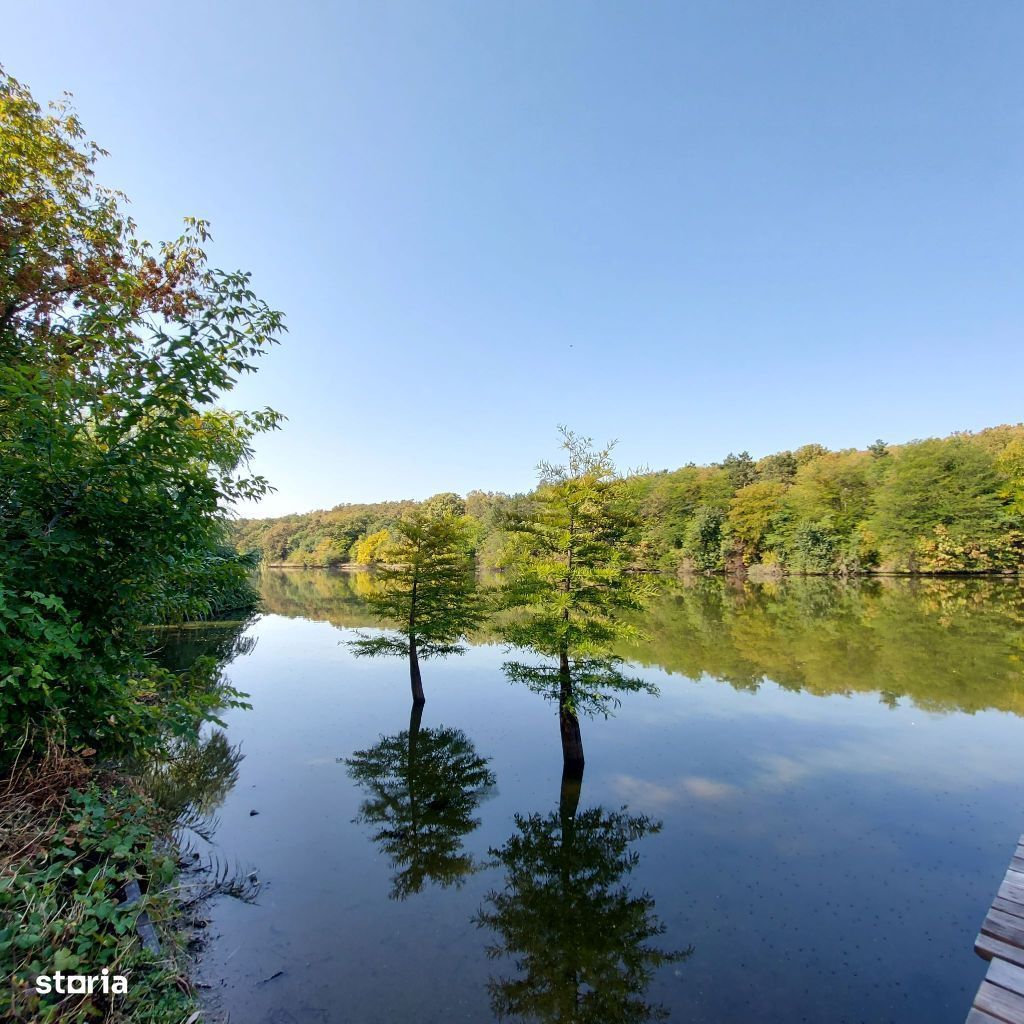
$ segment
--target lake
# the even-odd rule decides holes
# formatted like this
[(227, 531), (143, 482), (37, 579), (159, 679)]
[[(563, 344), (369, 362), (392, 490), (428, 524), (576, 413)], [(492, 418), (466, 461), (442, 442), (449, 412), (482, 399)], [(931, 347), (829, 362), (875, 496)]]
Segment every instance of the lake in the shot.
[(985, 968), (972, 943), (1024, 826), (1024, 589), (1016, 582), (971, 579), (838, 581), (810, 579), (758, 585), (707, 579), (672, 586), (643, 617), (646, 640), (628, 656), (661, 695), (627, 694), (613, 718), (582, 721), (587, 764), (581, 789), (562, 785), (557, 708), (503, 676), (508, 651), (483, 634), (462, 657), (422, 665), (427, 702), (420, 719), (412, 713), (406, 663), (354, 658), (345, 642), (373, 624), (363, 600), (373, 578), (339, 571), (266, 570), (261, 578), (266, 613), (248, 628), (225, 672), (253, 707), (226, 712), (227, 737), (242, 753), (237, 781), (216, 809), (215, 855), (261, 880), (256, 904), (225, 898), (212, 903), (200, 973), (216, 1004), (245, 1024), (298, 1022), (617, 1021), (962, 1024)]

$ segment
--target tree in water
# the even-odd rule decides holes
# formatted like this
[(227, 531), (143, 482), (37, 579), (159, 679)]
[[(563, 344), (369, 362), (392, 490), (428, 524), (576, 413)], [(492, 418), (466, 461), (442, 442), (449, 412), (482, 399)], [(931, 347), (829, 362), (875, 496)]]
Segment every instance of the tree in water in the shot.
[(478, 599), (466, 519), (446, 506), (429, 503), (406, 514), (393, 529), (393, 539), (380, 555), (382, 566), (378, 571), (379, 589), (366, 597), (374, 616), (395, 630), (391, 635), (361, 636), (350, 644), (357, 656), (401, 656), (409, 659), (413, 703), (425, 703), (419, 661), (431, 657), (464, 653), (465, 647), (460, 641), (483, 617)]
[(498, 1019), (514, 1018), (561, 1024), (636, 1024), (667, 1019), (667, 1008), (646, 1001), (645, 992), (659, 966), (685, 960), (693, 950), (666, 951), (651, 942), (666, 930), (655, 914), (655, 902), (647, 893), (633, 894), (623, 878), (634, 870), (639, 858), (632, 845), (661, 826), (646, 817), (596, 807), (577, 813), (580, 788), (577, 780), (564, 775), (560, 810), (547, 815), (515, 816), (517, 832), (499, 849), (489, 851), (507, 871), (504, 890), (490, 892), (475, 922), (494, 931), (498, 941), (487, 950), (489, 958), (512, 957), (519, 971), (516, 977), (492, 978), (488, 985), (492, 1010)]
[(495, 776), (463, 731), (445, 727), (421, 728), (422, 704), (413, 704), (409, 730), (381, 738), (376, 745), (354, 753), (347, 761), (349, 776), (369, 791), (356, 820), (378, 828), (373, 837), (395, 868), (391, 897), (400, 900), (420, 891), (429, 879), (443, 887), (458, 886), (479, 867), (463, 849), (463, 839), (481, 824), (474, 812), (495, 784)]
[(551, 661), (547, 664), (505, 663), (506, 674), (512, 679), (557, 702), (565, 770), (583, 776), (584, 758), (579, 713), (608, 715), (619, 702), (617, 692), (643, 690), (657, 694), (654, 685), (622, 673), (623, 659), (614, 652), (625, 643), (637, 641), (642, 635), (637, 627), (623, 619), (623, 613), (643, 609), (650, 587), (645, 577), (631, 571), (630, 559), (639, 523), (618, 481), (610, 455), (612, 445), (596, 451), (592, 441), (560, 426), (567, 465), (539, 464), (540, 483), (528, 510), (509, 524), (513, 538), (507, 559), (508, 577), (504, 602), (517, 613), (503, 628), (503, 637), (510, 645), (525, 648)]

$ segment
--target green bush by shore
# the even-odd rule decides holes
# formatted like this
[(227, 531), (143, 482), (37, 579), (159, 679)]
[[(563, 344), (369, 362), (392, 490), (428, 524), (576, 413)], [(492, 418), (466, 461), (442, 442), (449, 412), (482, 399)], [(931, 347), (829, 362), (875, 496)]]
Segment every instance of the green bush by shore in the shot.
[[(172, 937), (178, 907), (173, 829), (192, 803), (168, 809), (153, 798), (166, 786), (154, 768), (198, 741), (202, 724), (241, 698), (220, 676), (218, 658), (200, 658), (185, 665), (161, 665), (151, 657), (152, 627), (249, 611), (258, 599), (249, 577), (254, 564), (226, 542), (231, 503), (265, 494), (267, 482), (246, 470), (254, 436), (278, 425), (276, 412), (233, 412), (217, 404), (284, 331), (282, 317), (253, 294), (247, 274), (212, 269), (202, 248), (210, 234), (205, 222), (188, 217), (181, 238), (155, 246), (138, 238), (123, 196), (97, 183), (94, 171), (104, 152), (89, 140), (66, 102), (44, 108), (0, 66), (0, 922), (0, 970), (12, 980), (0, 987), (0, 1017), (29, 1021), (147, 1021), (178, 1024), (198, 1013)], [(87, 997), (43, 991), (36, 979), (61, 972), (94, 976), (116, 969), (131, 976), (128, 992)], [(146, 913), (164, 937), (161, 955), (146, 950), (137, 932), (141, 913)], [(124, 886), (140, 882), (140, 898), (132, 902)]]

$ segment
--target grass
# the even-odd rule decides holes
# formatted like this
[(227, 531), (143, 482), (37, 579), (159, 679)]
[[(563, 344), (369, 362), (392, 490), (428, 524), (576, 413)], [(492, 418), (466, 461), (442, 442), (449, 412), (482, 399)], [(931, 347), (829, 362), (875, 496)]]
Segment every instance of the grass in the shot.
[[(0, 970), (11, 982), (0, 990), (0, 1019), (51, 1024), (88, 1021), (193, 1024), (203, 1018), (185, 970), (180, 931), (181, 902), (174, 886), (180, 874), (172, 835), (173, 821), (135, 780), (93, 768), (88, 758), (52, 749), (45, 758), (13, 769), (0, 783)], [(128, 978), (128, 994), (41, 995), (35, 988), (37, 976), (62, 972), (98, 976), (103, 968)], [(135, 922), (145, 911), (160, 936), (161, 952), (149, 952), (141, 943)], [(126, 907), (123, 886), (134, 880), (140, 884), (143, 899)]]

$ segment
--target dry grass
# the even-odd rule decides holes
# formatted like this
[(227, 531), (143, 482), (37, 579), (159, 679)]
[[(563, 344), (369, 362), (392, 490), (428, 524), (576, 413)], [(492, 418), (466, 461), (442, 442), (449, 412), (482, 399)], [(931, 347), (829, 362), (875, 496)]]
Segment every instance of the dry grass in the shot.
[(93, 776), (93, 769), (81, 755), (70, 755), (60, 746), (52, 743), (43, 758), (17, 762), (0, 779), (0, 874), (7, 874), (36, 853), (47, 849), (62, 816), (70, 790), (83, 788)]

